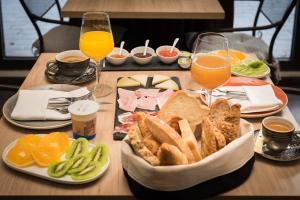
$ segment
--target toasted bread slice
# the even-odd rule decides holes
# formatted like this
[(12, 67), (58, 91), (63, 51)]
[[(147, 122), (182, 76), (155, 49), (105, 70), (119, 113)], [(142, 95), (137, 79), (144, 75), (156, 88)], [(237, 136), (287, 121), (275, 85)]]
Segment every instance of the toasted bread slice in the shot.
[(199, 149), (197, 141), (194, 134), (191, 129), (187, 120), (183, 119), (183, 120), (178, 121), (181, 132), (181, 135), (183, 140), (190, 149), (194, 155), (195, 161), (197, 161), (201, 160), (201, 153)]
[(187, 159), (185, 154), (184, 154), (175, 146), (167, 143), (163, 143), (159, 149), (157, 154), (161, 165), (181, 165), (188, 164), (188, 159)]
[(214, 123), (208, 118), (206, 118), (203, 123), (202, 127), (201, 144), (201, 151), (202, 157), (206, 157), (217, 151), (217, 145), (215, 137), (215, 132), (220, 132), (214, 125)]
[(141, 132), (143, 138), (147, 138), (152, 137), (152, 135), (151, 131), (150, 131), (145, 123), (145, 121), (147, 114), (143, 112), (136, 112), (135, 115), (137, 120), (138, 126)]
[(179, 121), (183, 119), (182, 118), (178, 116), (170, 116), (166, 119), (166, 123), (170, 126), (178, 133), (181, 135), (181, 131), (179, 127)]
[(136, 125), (132, 126), (131, 126), (128, 131), (128, 135), (130, 142), (130, 143), (137, 155), (138, 155), (148, 162), (150, 164), (154, 166), (160, 165), (160, 161), (145, 145), (142, 141), (142, 136), (139, 129)]
[(222, 98), (218, 98), (211, 106), (209, 115), (212, 122), (216, 124), (216, 125), (222, 122), (229, 113), (230, 111), (230, 105), (228, 101), (228, 100)]
[(225, 137), (219, 129), (217, 129), (219, 130), (214, 132), (216, 141), (217, 147), (218, 150), (224, 147), (225, 145), (226, 147), (226, 141)]
[(138, 125), (139, 128), (142, 136), (142, 140), (146, 147), (155, 155), (157, 154), (158, 149), (160, 145), (160, 143), (154, 139), (154, 138), (151, 132), (148, 128), (146, 124), (145, 123), (145, 119), (147, 115), (146, 113), (142, 112), (138, 112), (136, 113), (135, 114), (137, 119)]
[(169, 116), (177, 116), (183, 119), (187, 119), (194, 132), (196, 125), (201, 124), (204, 118), (208, 116), (209, 112), (209, 108), (207, 106), (201, 105), (199, 101), (193, 96), (189, 95), (185, 92), (180, 90), (172, 94), (164, 105), (158, 113), (158, 117), (164, 121), (168, 120)]
[(188, 146), (184, 143), (180, 135), (171, 127), (163, 121), (156, 117), (152, 117), (150, 116), (145, 119), (145, 122), (147, 126), (152, 133), (155, 139), (161, 143), (166, 143), (171, 144), (179, 148), (180, 151), (182, 152), (186, 155), (189, 162), (190, 163), (195, 162), (194, 157), (191, 151)]
[(232, 141), (240, 136), (240, 106), (241, 105), (237, 104), (230, 106), (228, 100), (219, 98), (221, 99), (218, 99), (212, 104), (210, 112), (210, 118), (215, 125), (222, 133), (225, 137), (226, 141), (226, 145)]

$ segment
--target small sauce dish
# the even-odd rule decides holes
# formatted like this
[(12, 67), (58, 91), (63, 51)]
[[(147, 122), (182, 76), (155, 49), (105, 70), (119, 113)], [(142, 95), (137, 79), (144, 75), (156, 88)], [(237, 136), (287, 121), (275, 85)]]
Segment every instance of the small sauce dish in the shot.
[(155, 55), (156, 56), (155, 52), (151, 47), (147, 47), (146, 51), (146, 55), (144, 57), (143, 53), (145, 48), (145, 46), (141, 46), (137, 47), (131, 50), (131, 55), (134, 61), (139, 64), (142, 65), (148, 64), (152, 59)]
[(120, 48), (118, 47), (116, 47), (112, 50), (113, 51), (106, 56), (107, 61), (113, 65), (120, 65), (124, 63), (125, 63), (125, 62), (130, 55), (128, 51), (126, 49), (122, 49), (120, 56), (119, 54)]
[(165, 45), (163, 46), (161, 46), (156, 49), (156, 53), (160, 61), (166, 64), (170, 64), (176, 61), (178, 58), (180, 54), (180, 50), (177, 48), (175, 46), (171, 54), (170, 50), (172, 47), (173, 46)]

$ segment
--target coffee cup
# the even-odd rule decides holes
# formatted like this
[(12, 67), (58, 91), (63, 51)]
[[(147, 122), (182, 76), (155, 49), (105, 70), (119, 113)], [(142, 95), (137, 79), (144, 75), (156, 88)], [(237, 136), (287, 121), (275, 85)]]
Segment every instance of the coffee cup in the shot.
[(264, 143), (271, 144), (273, 145), (267, 145), (272, 148), (271, 150), (281, 151), (285, 150), (291, 141), (294, 133), (295, 129), (294, 125), (288, 120), (282, 117), (273, 116), (265, 118), (264, 118), (262, 122), (262, 132), (264, 139)]
[(84, 73), (87, 69), (89, 65), (90, 59), (86, 56), (79, 50), (67, 50), (69, 51), (64, 51), (60, 53), (59, 53), (55, 56), (55, 60), (49, 61), (47, 64), (47, 68), (52, 68), (52, 72), (54, 67), (55, 69), (56, 67), (56, 73), (58, 73), (65, 76), (78, 76)]

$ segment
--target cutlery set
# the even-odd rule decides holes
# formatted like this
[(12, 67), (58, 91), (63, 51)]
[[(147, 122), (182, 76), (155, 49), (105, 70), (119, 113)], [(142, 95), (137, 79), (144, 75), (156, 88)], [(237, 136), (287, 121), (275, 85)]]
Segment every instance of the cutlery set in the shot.
[[(61, 114), (65, 114), (69, 113), (68, 108), (71, 104), (77, 101), (82, 100), (86, 100), (91, 98), (92, 97), (92, 93), (90, 92), (82, 96), (78, 97), (60, 97), (50, 98), (48, 102), (47, 109), (54, 110), (60, 112)], [(111, 102), (96, 102), (100, 105), (103, 105), (112, 104)]]

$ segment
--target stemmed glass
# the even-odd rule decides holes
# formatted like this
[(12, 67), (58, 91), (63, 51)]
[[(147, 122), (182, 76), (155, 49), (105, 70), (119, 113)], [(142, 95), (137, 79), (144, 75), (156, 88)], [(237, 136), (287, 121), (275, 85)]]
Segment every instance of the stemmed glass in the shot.
[(216, 33), (203, 33), (197, 37), (192, 57), (192, 62), (191, 73), (192, 77), (201, 87), (207, 91), (208, 97), (208, 106), (211, 106), (211, 101), (212, 91), (218, 87), (221, 86), (227, 82), (231, 76), (231, 71), (228, 53), (228, 40), (222, 34)]
[(85, 55), (89, 57), (95, 61), (97, 66), (96, 79), (96, 85), (93, 90), (93, 95), (96, 97), (103, 97), (108, 95), (112, 93), (112, 88), (108, 85), (104, 84), (100, 84), (101, 71), (104, 63), (104, 58), (113, 50), (114, 46), (114, 42), (109, 18), (108, 14), (101, 12), (88, 12), (83, 15), (82, 25), (81, 26), (80, 41), (79, 43), (80, 49)]

